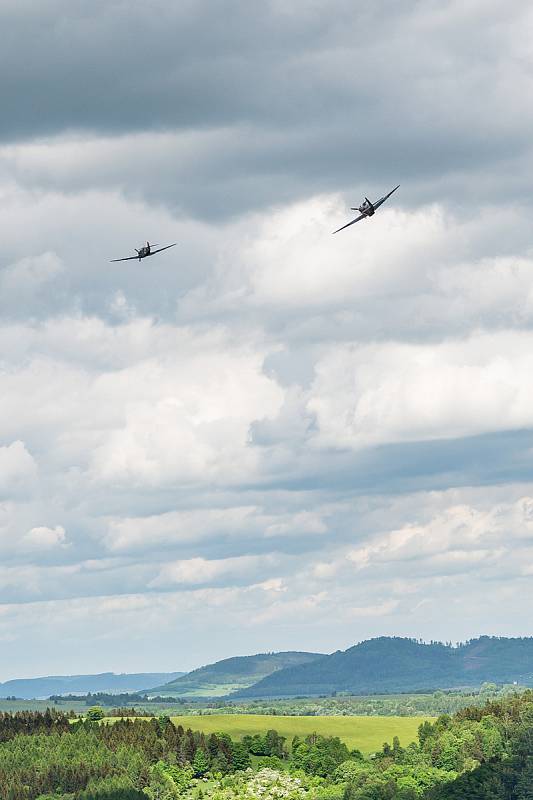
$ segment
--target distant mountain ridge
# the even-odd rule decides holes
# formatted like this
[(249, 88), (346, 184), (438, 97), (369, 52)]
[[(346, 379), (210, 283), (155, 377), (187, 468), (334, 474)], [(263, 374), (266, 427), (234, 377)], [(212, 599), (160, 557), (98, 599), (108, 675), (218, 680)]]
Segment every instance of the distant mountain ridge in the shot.
[(124, 692), (137, 692), (150, 686), (181, 676), (184, 672), (162, 673), (151, 673), (117, 674), (108, 672), (94, 675), (49, 676), (26, 679), (14, 679), (0, 684), (0, 698), (15, 696), (23, 699), (46, 698), (53, 694), (57, 695), (74, 693), (81, 694), (101, 692), (113, 694)]
[(398, 637), (382, 637), (365, 641), (346, 650), (327, 655), (306, 664), (291, 666), (267, 676), (252, 686), (232, 693), (231, 698), (291, 697), (296, 695), (313, 696), (338, 692), (365, 694), (393, 692), (407, 692), (475, 686), (485, 682), (516, 683), (533, 686), (533, 638), (508, 638), (484, 636), (455, 647), (437, 642), (429, 643)]
[(151, 689), (150, 694), (170, 695), (188, 697), (194, 697), (223, 696), (234, 690), (248, 687), (277, 671), (306, 664), (324, 656), (323, 654), (291, 651), (286, 652), (266, 653), (247, 656), (237, 656), (222, 660), (199, 668), (166, 684)]
[(80, 675), (11, 680), (0, 684), (0, 697), (46, 698), (52, 695), (98, 693), (142, 693), (189, 698), (213, 698), (226, 696), (230, 699), (268, 698), (327, 695), (342, 693), (359, 695), (410, 692), (478, 686), (485, 682), (533, 686), (533, 637), (513, 638), (483, 636), (454, 647), (440, 642), (426, 643), (418, 640), (396, 637), (381, 637), (364, 641), (345, 650), (327, 654), (293, 651), (232, 657), (196, 669), (192, 672)]

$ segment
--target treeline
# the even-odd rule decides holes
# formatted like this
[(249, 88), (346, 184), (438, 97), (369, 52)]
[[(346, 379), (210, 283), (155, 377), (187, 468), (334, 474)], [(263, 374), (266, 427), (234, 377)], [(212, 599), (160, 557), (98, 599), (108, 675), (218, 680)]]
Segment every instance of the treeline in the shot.
[(75, 695), (71, 694), (63, 695), (51, 695), (49, 700), (55, 704), (64, 704), (70, 702), (83, 702), (88, 706), (96, 705), (107, 706), (127, 706), (131, 704), (137, 704), (141, 703), (146, 704), (184, 705), (185, 701), (181, 698), (168, 697), (158, 696), (150, 697), (144, 694), (134, 693), (121, 693), (113, 694), (100, 692), (94, 693), (89, 692), (85, 695)]
[(29, 711), (20, 711), (12, 713), (0, 712), (0, 742), (6, 742), (22, 734), (26, 735), (43, 734), (47, 735), (54, 733), (68, 732), (70, 728), (69, 716), (51, 709), (47, 709), (45, 713)]
[(180, 714), (206, 715), (213, 714), (261, 714), (275, 716), (328, 716), (332, 715), (395, 716), (438, 716), (442, 714), (452, 714), (470, 705), (482, 705), (490, 698), (504, 697), (517, 691), (515, 685), (499, 686), (488, 682), (479, 688), (466, 691), (452, 690), (418, 693), (361, 696), (341, 695), (316, 698), (295, 698), (284, 700), (253, 701), (243, 702), (225, 700), (193, 702), (179, 698), (156, 697), (144, 700), (140, 695), (129, 693), (118, 694), (90, 693), (84, 697), (72, 696), (52, 696), (50, 700), (61, 707), (75, 702), (78, 709), (81, 700), (87, 707), (98, 705), (105, 709), (106, 716), (150, 716), (175, 713), (173, 706), (180, 706)]
[[(514, 685), (500, 685), (485, 683), (479, 689), (465, 690), (440, 690), (429, 693), (407, 693), (363, 696), (339, 694), (316, 698), (301, 697), (282, 700), (254, 701), (243, 702), (222, 700), (199, 704), (187, 703), (182, 713), (195, 713), (204, 715), (212, 713), (243, 714), (260, 714), (276, 716), (416, 716), (438, 716), (444, 714), (453, 714), (462, 709), (474, 705), (483, 706), (489, 699), (505, 697), (518, 692), (518, 687)], [(522, 686), (520, 692), (526, 689)]]
[(258, 714), (276, 716), (409, 716), (438, 716), (444, 714), (453, 714), (462, 709), (474, 705), (484, 706), (488, 699), (504, 697), (517, 692), (517, 686), (498, 686), (494, 684), (484, 684), (480, 689), (467, 691), (450, 690), (433, 692), (429, 694), (416, 693), (364, 696), (341, 695), (318, 698), (295, 698), (284, 700), (253, 701), (247, 702), (214, 701), (200, 705), (188, 703), (182, 713), (212, 714)]

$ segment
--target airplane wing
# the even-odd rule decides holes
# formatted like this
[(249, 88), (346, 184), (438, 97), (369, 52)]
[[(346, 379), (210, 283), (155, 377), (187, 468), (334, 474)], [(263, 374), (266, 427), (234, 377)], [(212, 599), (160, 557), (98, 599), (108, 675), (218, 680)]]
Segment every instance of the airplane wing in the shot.
[(174, 243), (167, 246), (162, 247), (156, 250), (151, 251), (149, 254), (150, 256), (160, 252), (164, 250), (168, 249), (174, 246), (178, 243)]
[(400, 185), (398, 185), (386, 195), (374, 203), (373, 202), (374, 209), (376, 209), (382, 204), (398, 189)]
[(350, 226), (364, 218), (364, 214), (362, 214), (356, 218), (348, 223), (337, 230), (332, 233), (336, 233)]
[(133, 256), (129, 257), (110, 260), (110, 263), (119, 262), (119, 261), (136, 260), (140, 257), (136, 256)]

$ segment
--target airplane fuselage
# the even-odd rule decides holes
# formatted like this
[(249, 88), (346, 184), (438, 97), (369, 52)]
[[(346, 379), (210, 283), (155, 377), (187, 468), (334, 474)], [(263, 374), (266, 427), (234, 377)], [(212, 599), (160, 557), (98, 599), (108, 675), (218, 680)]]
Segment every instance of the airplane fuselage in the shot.
[(370, 201), (365, 200), (365, 201), (359, 208), (360, 213), (366, 217), (369, 217), (375, 214), (375, 210), (374, 206)]
[(146, 246), (142, 246), (140, 249), (136, 250), (136, 251), (138, 255), (139, 261), (143, 258), (150, 255), (151, 253), (151, 247), (149, 243), (147, 242)]

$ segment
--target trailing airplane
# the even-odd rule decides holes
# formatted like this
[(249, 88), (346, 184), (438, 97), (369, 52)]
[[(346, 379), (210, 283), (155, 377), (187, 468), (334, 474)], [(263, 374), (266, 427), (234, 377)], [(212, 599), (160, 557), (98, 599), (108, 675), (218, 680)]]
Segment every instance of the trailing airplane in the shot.
[(332, 233), (336, 233), (344, 229), (365, 218), (373, 216), (378, 207), (382, 205), (399, 187), (398, 185), (386, 195), (377, 201), (373, 203), (366, 197), (363, 203), (358, 207), (352, 207), (351, 210), (356, 210), (360, 212), (360, 216), (359, 216)]
[(156, 250), (150, 249), (153, 247), (157, 247), (157, 245), (151, 245), (147, 240), (146, 246), (143, 246), (139, 249), (135, 248), (137, 255), (123, 258), (115, 259), (111, 260), (110, 263), (129, 260), (140, 260), (146, 257), (155, 255), (157, 253), (161, 252), (174, 246), (178, 243), (174, 243), (167, 246), (162, 247)]

